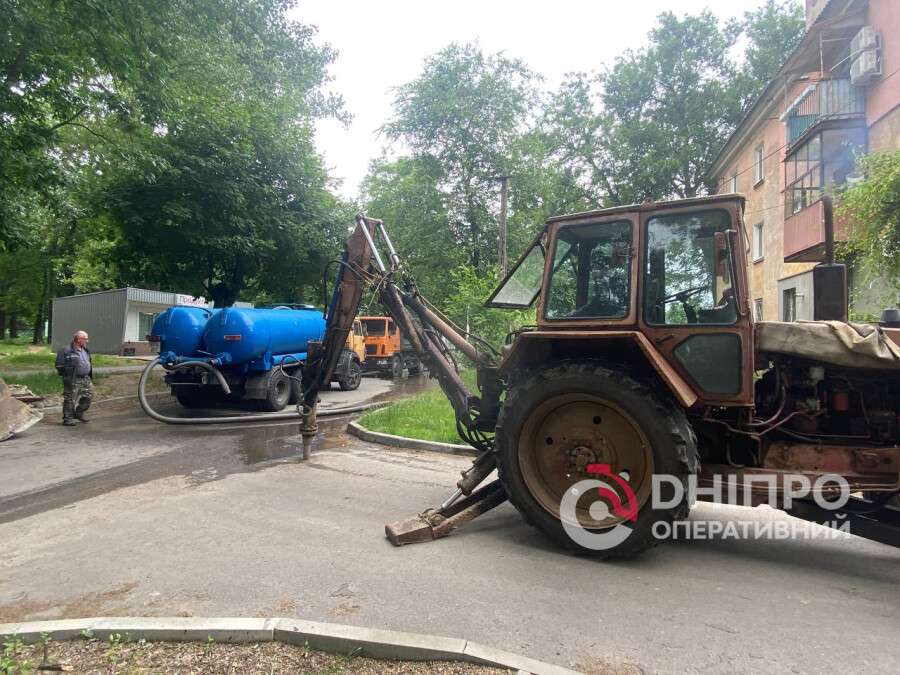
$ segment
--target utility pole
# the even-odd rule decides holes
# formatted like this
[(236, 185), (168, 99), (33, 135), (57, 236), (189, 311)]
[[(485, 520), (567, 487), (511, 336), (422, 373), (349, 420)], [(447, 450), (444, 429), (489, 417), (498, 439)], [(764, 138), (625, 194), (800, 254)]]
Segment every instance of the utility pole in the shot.
[(501, 184), (501, 204), (499, 230), (499, 258), (501, 278), (505, 276), (507, 272), (507, 214), (508, 200), (509, 178), (506, 174), (497, 177)]

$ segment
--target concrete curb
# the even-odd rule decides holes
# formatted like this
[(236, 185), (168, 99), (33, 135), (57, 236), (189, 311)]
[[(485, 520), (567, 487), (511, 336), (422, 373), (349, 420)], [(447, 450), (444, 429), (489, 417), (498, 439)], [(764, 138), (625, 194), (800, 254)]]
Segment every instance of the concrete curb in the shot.
[(431, 451), (459, 455), (476, 455), (475, 449), (467, 445), (428, 441), (372, 431), (353, 421), (348, 424), (347, 433), (365, 441), (399, 448)]
[(536, 675), (577, 675), (575, 671), (461, 639), (284, 618), (95, 617), (82, 619), (40, 621), (0, 624), (0, 638), (16, 637), (25, 642), (37, 642), (44, 634), (59, 642), (89, 636), (104, 640), (116, 633), (126, 640), (177, 641), (209, 641), (235, 643), (276, 641), (291, 644), (305, 645), (318, 650), (333, 653), (358, 655), (384, 659), (462, 661), (515, 670)]

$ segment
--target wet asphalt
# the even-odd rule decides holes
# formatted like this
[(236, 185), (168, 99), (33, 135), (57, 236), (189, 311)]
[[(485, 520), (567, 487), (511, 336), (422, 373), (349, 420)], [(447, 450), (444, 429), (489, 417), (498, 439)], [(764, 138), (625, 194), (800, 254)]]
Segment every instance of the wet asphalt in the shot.
[[(662, 545), (631, 561), (604, 562), (559, 552), (505, 503), (444, 540), (397, 549), (384, 539), (384, 524), (410, 516), (445, 499), (468, 460), (460, 457), (391, 449), (360, 442), (344, 433), (347, 418), (322, 422), (310, 462), (301, 461), (296, 422), (175, 428), (149, 420), (131, 401), (97, 407), (92, 423), (69, 430), (51, 416), (17, 440), (0, 444), (0, 623), (27, 619), (130, 615), (185, 616), (282, 616), (461, 637), (591, 672), (742, 673), (896, 672), (900, 657), (900, 551), (855, 537), (823, 538), (821, 529), (767, 508), (747, 509), (701, 504), (692, 511), (691, 520), (798, 524), (802, 536), (787, 540), (743, 539), (678, 542)], [(419, 380), (399, 385), (367, 377), (359, 393), (329, 392), (332, 406), (401, 396), (425, 385)], [(162, 401), (159, 408), (177, 413), (176, 404)]]

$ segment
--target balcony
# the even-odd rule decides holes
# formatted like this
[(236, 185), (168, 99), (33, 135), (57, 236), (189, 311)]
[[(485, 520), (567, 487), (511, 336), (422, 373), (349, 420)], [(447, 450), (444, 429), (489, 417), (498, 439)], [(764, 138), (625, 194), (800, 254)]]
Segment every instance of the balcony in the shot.
[(825, 121), (838, 120), (855, 120), (865, 117), (865, 89), (850, 84), (850, 79), (827, 79), (811, 84), (788, 108), (781, 117), (787, 128), (787, 145), (789, 149), (803, 137), (809, 129)]
[[(824, 209), (823, 202), (819, 199), (785, 219), (783, 233), (783, 240), (784, 262), (788, 263), (805, 262), (820, 262), (825, 260), (825, 242)], [(835, 241), (843, 241), (846, 237), (847, 232), (846, 223), (836, 218), (835, 223)]]

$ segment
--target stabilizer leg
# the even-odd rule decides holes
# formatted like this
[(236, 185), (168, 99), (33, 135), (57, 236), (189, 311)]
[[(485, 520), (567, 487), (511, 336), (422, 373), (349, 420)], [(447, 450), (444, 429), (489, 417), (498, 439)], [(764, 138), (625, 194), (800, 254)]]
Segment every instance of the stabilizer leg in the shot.
[(458, 528), (506, 501), (507, 496), (499, 480), (495, 481), (475, 491), (470, 495), (454, 502), (446, 508), (429, 509), (415, 517), (386, 525), (385, 530), (386, 536), (395, 546), (430, 541), (446, 536)]

